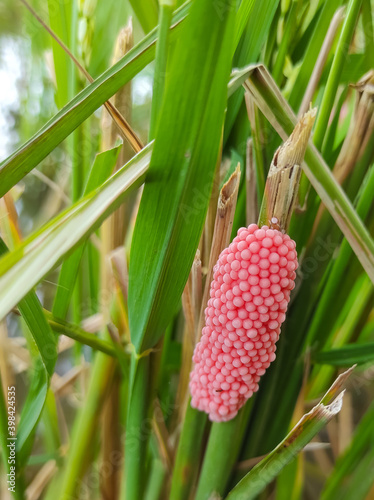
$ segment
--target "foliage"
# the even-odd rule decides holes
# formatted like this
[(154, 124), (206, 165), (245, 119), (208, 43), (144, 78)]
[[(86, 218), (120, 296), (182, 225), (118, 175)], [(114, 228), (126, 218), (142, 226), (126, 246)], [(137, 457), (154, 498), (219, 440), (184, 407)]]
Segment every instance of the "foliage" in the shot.
[[(373, 31), (371, 0), (291, 1), (231, 0), (150, 0), (119, 2), (40, 0), (15, 4), (8, 0), (0, 6), (0, 48), (16, 46), (25, 63), (15, 103), (11, 103), (3, 134), (12, 137), (14, 147), (0, 165), (0, 358), (1, 496), (9, 493), (3, 479), (10, 470), (7, 460), (7, 386), (17, 386), (17, 499), (102, 498), (134, 500), (238, 498), (369, 498), (373, 491), (373, 445), (374, 280), (374, 182)], [(314, 131), (307, 147), (297, 204), (288, 230), (298, 250), (299, 264), (296, 285), (277, 348), (277, 357), (260, 382), (259, 390), (232, 421), (212, 425), (204, 414), (190, 408), (188, 382), (193, 348), (200, 335), (209, 277), (221, 246), (241, 225), (257, 222), (270, 162), (281, 140), (285, 141), (310, 102), (318, 108)], [(232, 203), (224, 230), (218, 222), (223, 203)], [(73, 54), (95, 79), (89, 82), (72, 58)], [(123, 135), (128, 129), (139, 146), (134, 152)], [(54, 32), (53, 39), (32, 13), (32, 9)], [(127, 45), (121, 42), (120, 28), (131, 30)], [(358, 365), (336, 380), (339, 368)]]

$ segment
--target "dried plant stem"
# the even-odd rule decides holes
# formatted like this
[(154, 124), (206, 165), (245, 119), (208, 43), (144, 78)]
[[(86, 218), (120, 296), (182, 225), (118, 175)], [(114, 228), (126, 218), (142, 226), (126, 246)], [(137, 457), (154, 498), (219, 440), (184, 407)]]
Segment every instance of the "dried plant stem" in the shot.
[(247, 142), (246, 161), (246, 221), (247, 225), (256, 222), (258, 218), (258, 202), (257, 198), (256, 177), (256, 168), (255, 163), (254, 152), (253, 139), (249, 138)]
[[(200, 447), (207, 419), (206, 414), (198, 411), (188, 405), (185, 413), (183, 429), (178, 445), (171, 486), (170, 500), (185, 500), (189, 498), (196, 476), (199, 464)], [(234, 172), (222, 188), (219, 195), (211, 250), (209, 260), (209, 264), (202, 301), (197, 332), (197, 341), (200, 337), (204, 319), (204, 309), (208, 298), (210, 285), (213, 275), (213, 268), (222, 250), (228, 245), (230, 240), (240, 180), (240, 169), (238, 165)], [(188, 373), (185, 377), (185, 386), (188, 381), (188, 374), (190, 370), (192, 354), (192, 349), (187, 356), (187, 352), (183, 352), (183, 373)], [(184, 398), (188, 391), (184, 390)]]
[[(103, 443), (100, 487), (103, 499), (116, 500), (120, 496), (121, 467), (123, 452), (123, 447), (120, 438), (121, 432), (119, 399), (120, 401), (120, 374), (118, 369), (113, 369), (113, 377), (104, 406), (103, 411), (102, 441)], [(122, 295), (122, 287), (117, 285), (114, 276), (111, 258), (113, 252), (118, 248), (123, 261), (126, 260), (123, 246), (130, 216), (130, 205), (133, 199), (127, 199), (103, 224), (101, 229), (102, 245), (102, 265), (101, 298), (102, 312), (105, 321), (108, 325), (108, 333), (112, 333), (109, 327), (111, 321), (110, 312), (111, 306), (115, 300), (117, 295)], [(131, 18), (126, 27), (121, 30), (117, 38), (112, 62), (114, 64), (133, 47), (133, 31)], [(126, 121), (130, 121), (132, 112), (131, 83), (128, 83), (119, 90), (112, 99), (114, 104)], [(102, 144), (104, 150), (113, 146), (118, 134), (117, 128), (113, 126), (113, 120), (106, 121), (108, 115), (104, 110), (102, 122), (103, 132)], [(131, 158), (133, 151), (124, 143), (114, 171), (116, 171)], [(119, 336), (123, 337), (126, 333), (127, 320), (117, 322)], [(122, 267), (118, 255), (116, 261), (119, 276), (127, 273), (126, 261)], [(127, 299), (127, 295), (121, 297), (122, 301)], [(115, 366), (115, 360), (112, 360), (113, 366)], [(113, 456), (117, 457), (114, 463)], [(122, 278), (126, 282), (126, 277)]]
[[(339, 184), (343, 184), (355, 165), (360, 159), (364, 153), (369, 141), (372, 140), (374, 129), (374, 69), (365, 74), (355, 86), (352, 86), (357, 90), (354, 114), (347, 134), (340, 152), (333, 169), (333, 175)], [(309, 243), (315, 238), (318, 229), (325, 212), (325, 208), (322, 203), (318, 210), (313, 227)]]
[(186, 324), (183, 337), (182, 352), (182, 360), (179, 380), (176, 398), (176, 406), (178, 409), (175, 416), (176, 421), (172, 426), (172, 428), (178, 427), (185, 414), (186, 407), (188, 399), (188, 382), (192, 356), (196, 341), (201, 304), (202, 288), (202, 273), (200, 256), (200, 252), (198, 249), (196, 254), (189, 277), (182, 295), (182, 305)]
[(373, 130), (374, 104), (374, 70), (370, 70), (354, 87), (357, 91), (356, 97), (356, 101), (353, 119), (351, 121), (350, 126), (337, 160), (334, 166), (333, 172), (334, 176), (341, 185), (349, 174), (365, 148)]
[(0, 377), (2, 381), (4, 394), (7, 394), (7, 388), (14, 385), (14, 375), (9, 355), (8, 332), (7, 328), (6, 321), (1, 321), (0, 324)]
[(274, 156), (270, 167), (265, 187), (264, 195), (259, 218), (259, 226), (267, 225), (272, 228), (286, 232), (290, 222), (297, 195), (301, 173), (301, 167), (308, 142), (316, 114), (316, 108), (309, 111), (300, 119), (291, 135), (283, 145), (279, 147)]
[(154, 413), (152, 421), (152, 425), (156, 438), (158, 447), (159, 455), (163, 464), (164, 469), (170, 474), (171, 471), (172, 457), (173, 454), (170, 445), (170, 440), (169, 433), (165, 421), (161, 406), (159, 400), (156, 398), (154, 402)]
[[(196, 341), (196, 309), (197, 301), (200, 300), (199, 304), (201, 305), (201, 282), (202, 278), (201, 271), (201, 262), (199, 258), (200, 264), (196, 264), (196, 255), (192, 266), (191, 271), (182, 295), (182, 304), (185, 321), (185, 326), (183, 334), (182, 353), (182, 358), (181, 367), (176, 397), (176, 406), (177, 410), (175, 414), (174, 422), (170, 427), (177, 429), (185, 414), (188, 397), (188, 386), (192, 355)], [(192, 290), (197, 288), (197, 283), (200, 279), (200, 298), (193, 295), (199, 292)], [(198, 255), (200, 255), (200, 251), (197, 249)], [(200, 272), (200, 278), (196, 275)], [(193, 276), (195, 272), (195, 277)]]
[(49, 483), (55, 474), (58, 469), (57, 465), (55, 460), (51, 460), (46, 462), (36, 475), (33, 480), (27, 488), (25, 493), (27, 500), (36, 500), (41, 498), (42, 493), (45, 488)]
[(215, 224), (217, 208), (218, 201), (220, 192), (219, 188), (220, 182), (220, 167), (222, 160), (222, 147), (223, 133), (222, 135), (220, 149), (217, 161), (217, 165), (213, 184), (212, 191), (209, 203), (208, 210), (201, 242), (203, 251), (201, 254), (202, 265), (206, 268), (208, 266), (211, 247), (212, 247), (212, 241), (215, 228)]
[(108, 389), (107, 399), (103, 408), (102, 423), (102, 461), (100, 473), (100, 487), (103, 500), (114, 500), (119, 497), (121, 476), (122, 449), (121, 436), (119, 395), (121, 382), (119, 374), (115, 370), (112, 382)]
[(354, 409), (354, 402), (353, 404), (351, 393), (347, 391), (345, 398), (346, 400), (338, 419), (339, 429), (339, 454), (342, 454), (348, 448), (351, 443), (354, 430), (354, 421), (353, 417)]
[(344, 18), (345, 7), (340, 7), (335, 13), (333, 17), (328, 30), (319, 54), (306, 90), (301, 104), (299, 110), (298, 116), (300, 117), (307, 112), (319, 82), (328, 56), (332, 46), (337, 32)]
[(182, 304), (186, 323), (183, 337), (182, 352), (182, 360), (176, 399), (176, 408), (178, 409), (175, 415), (175, 421), (171, 427), (173, 428), (178, 427), (185, 414), (187, 404), (189, 397), (188, 384), (193, 352), (195, 346), (198, 333), (198, 326), (202, 296), (202, 272), (200, 256), (200, 251), (197, 250), (188, 280), (182, 295)]
[[(118, 247), (123, 245), (128, 225), (129, 213), (129, 207), (126, 201), (102, 224), (101, 232), (103, 263), (102, 261), (101, 292), (101, 302), (105, 320), (108, 321), (108, 310), (112, 299), (113, 283), (113, 278), (112, 267), (109, 260), (109, 255)], [(121, 31), (117, 39), (113, 61), (114, 63), (130, 50), (133, 44), (133, 32), (131, 20), (128, 25)], [(104, 111), (102, 119), (102, 149), (106, 150), (114, 146), (117, 135), (117, 131), (112, 122), (108, 118), (108, 114)], [(119, 90), (113, 99), (116, 105), (124, 114), (127, 119), (131, 120), (131, 84), (129, 83)], [(132, 151), (125, 147), (120, 153), (115, 169), (115, 172), (132, 157)], [(126, 224), (126, 215), (128, 215)]]
[(210, 286), (213, 276), (213, 268), (222, 250), (227, 247), (230, 241), (233, 221), (238, 193), (240, 178), (240, 168), (238, 165), (234, 172), (222, 188), (219, 195), (213, 237), (209, 259), (209, 263), (202, 300), (198, 328), (198, 338), (200, 338), (201, 332), (204, 322), (204, 312), (208, 299)]
[[(298, 190), (302, 163), (316, 113), (315, 108), (303, 116), (288, 139), (275, 153), (268, 175), (258, 225), (261, 226), (266, 224), (274, 228), (287, 231)], [(196, 500), (204, 500), (211, 497), (214, 492), (220, 495), (224, 495), (230, 475), (226, 472), (231, 470), (236, 462), (253, 403), (252, 398), (238, 413), (235, 418), (227, 422), (213, 423), (210, 433), (197, 489)]]
[(75, 366), (65, 374), (61, 377), (54, 373), (51, 382), (51, 388), (55, 396), (59, 396), (64, 395), (68, 392), (72, 392), (74, 388), (73, 385), (76, 380), (81, 376), (82, 372), (88, 370), (88, 363), (84, 363), (80, 366)]
[(192, 298), (194, 318), (195, 334), (195, 338), (199, 336), (198, 329), (200, 313), (202, 300), (202, 270), (200, 256), (200, 252), (198, 249), (193, 262), (191, 275), (192, 277)]
[(185, 317), (187, 334), (188, 335), (190, 344), (193, 345), (194, 343), (194, 330), (195, 332), (194, 323), (195, 325), (194, 316), (194, 311), (192, 295), (192, 276), (191, 271), (182, 295), (182, 304), (184, 316)]

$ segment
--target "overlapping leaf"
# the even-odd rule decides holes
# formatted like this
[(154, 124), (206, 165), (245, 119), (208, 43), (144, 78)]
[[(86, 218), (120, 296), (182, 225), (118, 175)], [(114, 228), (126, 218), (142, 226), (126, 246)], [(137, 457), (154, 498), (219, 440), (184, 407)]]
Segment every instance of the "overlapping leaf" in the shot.
[(152, 159), (140, 206), (132, 242), (129, 275), (129, 319), (132, 343), (138, 353), (153, 346), (157, 341), (176, 311), (192, 262), (200, 236), (209, 200), (220, 143), (232, 52), (233, 17), (234, 9), (232, 2), (224, 1), (219, 10), (214, 2), (203, 2), (194, 4), (174, 57), (169, 80), (166, 85)]
[(151, 143), (99, 188), (77, 202), (39, 230), (37, 233), (26, 239), (22, 245), (0, 259), (0, 317), (3, 318), (62, 258), (78, 245), (97, 228), (104, 219), (118, 207), (126, 194), (126, 190), (137, 186), (142, 182), (150, 160), (152, 145)]

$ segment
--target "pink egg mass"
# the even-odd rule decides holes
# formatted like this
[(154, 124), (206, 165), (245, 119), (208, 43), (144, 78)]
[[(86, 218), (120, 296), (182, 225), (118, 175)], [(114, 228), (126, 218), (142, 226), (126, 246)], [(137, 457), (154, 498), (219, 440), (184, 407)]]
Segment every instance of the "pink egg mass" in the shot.
[(190, 376), (191, 406), (209, 414), (210, 420), (220, 422), (232, 419), (244, 404), (258, 389), (258, 381), (275, 358), (276, 345), (288, 305), (291, 291), (294, 287), (297, 265), (297, 255), (294, 242), (288, 235), (264, 226), (260, 228), (255, 223), (246, 228), (241, 228), (228, 248), (222, 251), (214, 268), (214, 274), (210, 290), (210, 297), (205, 313), (205, 323), (200, 342), (196, 345), (193, 357), (194, 364)]

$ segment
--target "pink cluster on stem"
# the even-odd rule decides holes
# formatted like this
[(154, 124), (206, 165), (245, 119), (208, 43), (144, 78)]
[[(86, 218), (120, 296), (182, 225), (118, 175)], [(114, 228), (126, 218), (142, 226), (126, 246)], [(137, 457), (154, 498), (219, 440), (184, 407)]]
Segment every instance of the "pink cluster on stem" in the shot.
[(297, 265), (297, 257), (294, 241), (287, 235), (266, 226), (259, 228), (255, 223), (246, 228), (241, 228), (228, 248), (222, 251), (214, 268), (214, 275), (210, 290), (210, 297), (205, 313), (205, 325), (200, 342), (196, 346), (193, 357), (194, 365), (190, 375), (191, 406), (209, 414), (210, 420), (220, 422), (232, 419), (244, 404), (258, 389), (258, 381), (275, 358), (276, 344), (288, 305), (291, 291), (294, 287)]

